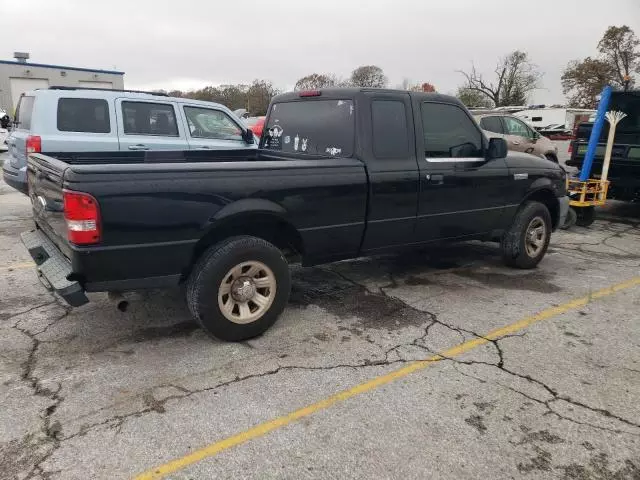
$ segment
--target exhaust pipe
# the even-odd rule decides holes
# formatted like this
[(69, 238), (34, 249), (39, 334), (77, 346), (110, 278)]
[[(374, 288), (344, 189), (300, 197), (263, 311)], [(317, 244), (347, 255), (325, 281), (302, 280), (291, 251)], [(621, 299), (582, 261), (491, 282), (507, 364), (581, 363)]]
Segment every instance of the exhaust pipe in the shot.
[(124, 297), (121, 292), (108, 291), (108, 296), (109, 300), (115, 303), (117, 309), (122, 312), (126, 311), (129, 305), (129, 303)]

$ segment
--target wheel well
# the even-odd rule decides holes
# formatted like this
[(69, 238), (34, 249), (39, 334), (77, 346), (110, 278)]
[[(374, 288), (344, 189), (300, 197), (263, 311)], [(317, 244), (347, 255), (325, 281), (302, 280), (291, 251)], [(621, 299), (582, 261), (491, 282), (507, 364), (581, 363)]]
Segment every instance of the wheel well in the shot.
[(545, 154), (545, 157), (550, 160), (556, 163), (559, 163), (557, 155), (553, 153), (549, 153)]
[(264, 214), (245, 214), (221, 221), (221, 224), (209, 232), (201, 239), (197, 243), (194, 249), (191, 261), (187, 271), (183, 273), (183, 278), (187, 277), (191, 269), (197, 260), (207, 248), (227, 238), (234, 236), (248, 235), (264, 239), (279, 248), (288, 259), (296, 259), (305, 254), (302, 238), (297, 230), (290, 224), (274, 215)]
[(558, 227), (560, 213), (559, 210), (559, 201), (551, 190), (544, 188), (545, 189), (538, 190), (534, 192), (527, 197), (525, 201), (537, 201), (545, 205), (549, 211), (552, 219), (553, 230)]

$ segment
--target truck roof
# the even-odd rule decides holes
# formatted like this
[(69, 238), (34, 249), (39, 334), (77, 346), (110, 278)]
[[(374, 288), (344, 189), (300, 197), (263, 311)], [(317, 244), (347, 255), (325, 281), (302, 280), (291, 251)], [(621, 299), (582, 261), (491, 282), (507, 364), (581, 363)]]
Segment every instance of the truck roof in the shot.
[[(319, 92), (317, 97), (301, 97), (303, 98), (312, 98), (323, 97), (336, 98), (355, 97), (362, 93), (381, 93), (404, 94), (414, 97), (424, 98), (426, 100), (463, 105), (458, 99), (452, 96), (436, 93), (415, 92), (411, 91), (396, 89), (365, 88), (359, 87), (342, 87), (340, 88), (331, 88), (313, 89), (310, 91)], [(300, 99), (301, 95), (304, 91), (294, 91), (285, 93), (276, 96), (271, 100), (274, 102)]]

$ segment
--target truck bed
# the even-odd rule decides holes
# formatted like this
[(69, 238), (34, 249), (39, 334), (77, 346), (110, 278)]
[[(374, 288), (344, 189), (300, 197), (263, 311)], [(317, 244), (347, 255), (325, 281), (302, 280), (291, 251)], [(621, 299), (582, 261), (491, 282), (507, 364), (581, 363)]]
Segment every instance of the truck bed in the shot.
[[(146, 152), (142, 154), (79, 154), (71, 158), (59, 158), (38, 154), (31, 155), (28, 162), (28, 182), (36, 224), (71, 262), (70, 276), (79, 281), (85, 290), (119, 290), (176, 285), (186, 274), (201, 240), (206, 237), (215, 222), (217, 227), (233, 217), (235, 222), (246, 211), (245, 223), (260, 222), (270, 219), (296, 229), (304, 246), (303, 259), (308, 264), (357, 255), (364, 234), (368, 193), (366, 168), (360, 160), (343, 158), (292, 159), (275, 155), (256, 155), (254, 150), (243, 154), (236, 152)], [(62, 206), (63, 190), (88, 193), (96, 199), (100, 207), (102, 239), (98, 245), (75, 246), (66, 239), (66, 226)]]

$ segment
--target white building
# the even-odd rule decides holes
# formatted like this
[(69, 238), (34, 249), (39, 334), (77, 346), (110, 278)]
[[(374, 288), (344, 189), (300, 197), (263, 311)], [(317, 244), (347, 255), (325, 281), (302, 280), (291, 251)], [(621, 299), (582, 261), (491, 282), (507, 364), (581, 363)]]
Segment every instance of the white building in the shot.
[(559, 107), (546, 107), (542, 108), (537, 108), (518, 111), (514, 115), (521, 118), (537, 129), (557, 129), (572, 130), (576, 122), (588, 121), (589, 117), (595, 114), (595, 110)]
[(95, 88), (124, 89), (123, 77), (125, 72), (55, 65), (32, 63), (28, 61), (29, 57), (28, 53), (15, 52), (14, 55), (15, 61), (0, 60), (0, 109), (6, 110), (13, 118), (20, 95), (26, 91), (53, 86), (86, 87)]

